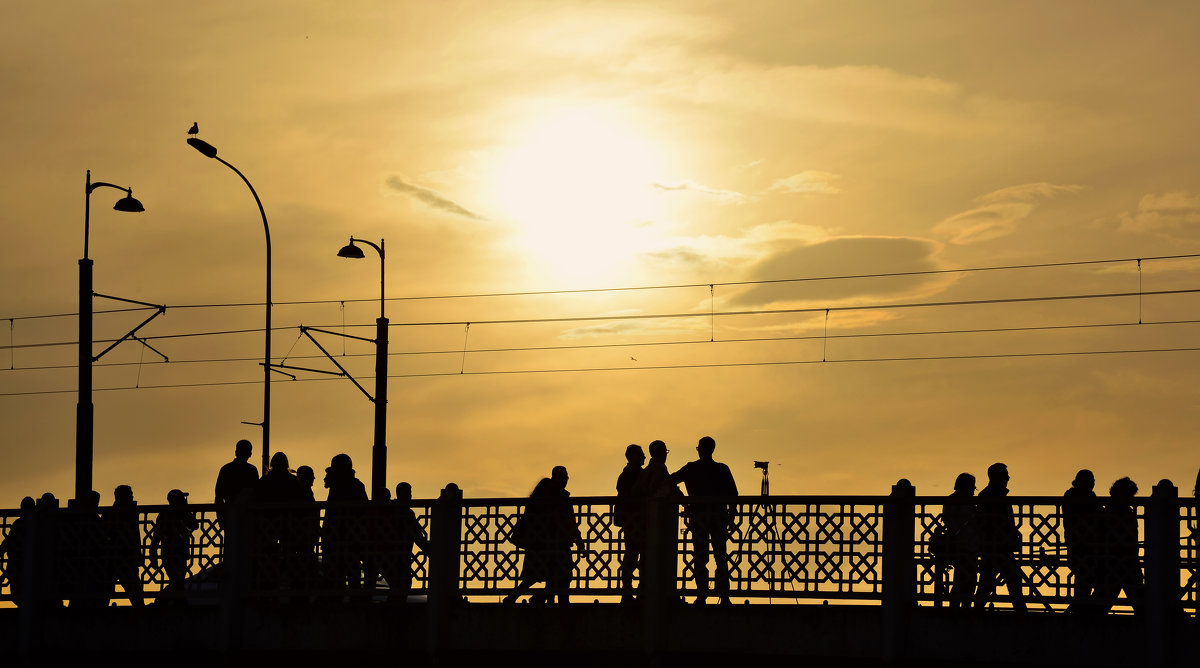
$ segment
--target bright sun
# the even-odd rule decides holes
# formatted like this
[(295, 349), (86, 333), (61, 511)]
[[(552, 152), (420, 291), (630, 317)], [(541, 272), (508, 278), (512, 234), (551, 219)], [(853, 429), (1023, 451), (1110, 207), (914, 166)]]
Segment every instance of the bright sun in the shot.
[(515, 228), (517, 245), (556, 278), (567, 282), (617, 280), (630, 261), (653, 245), (654, 231), (650, 223), (657, 218), (655, 180), (662, 178), (662, 158), (654, 141), (638, 135), (629, 122), (609, 109), (577, 108), (549, 114), (523, 129), (501, 155), (494, 168), (492, 200)]

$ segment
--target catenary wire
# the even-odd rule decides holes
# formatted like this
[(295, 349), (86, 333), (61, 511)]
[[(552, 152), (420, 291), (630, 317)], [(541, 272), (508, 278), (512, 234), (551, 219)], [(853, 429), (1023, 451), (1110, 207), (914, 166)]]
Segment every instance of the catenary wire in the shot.
[[(936, 275), (1049, 268), (1189, 259), (1200, 259), (1200, 253), (1167, 255), (1004, 265), (890, 272), (719, 282), (669, 284), (648, 286), (625, 286), (621, 287), (449, 294), (388, 297), (385, 301), (409, 301), (556, 295), (699, 288), (710, 287), (734, 287), (788, 283)], [(168, 309), (184, 309), (262, 307), (264, 302), (228, 302), (169, 305)], [(373, 298), (272, 301), (274, 306), (317, 305), (349, 302), (358, 303), (380, 301)], [(78, 312), (6, 317), (0, 319), (20, 320), (69, 317), (76, 317)], [(95, 314), (144, 310), (151, 307), (99, 310)]]
[[(387, 378), (414, 378), (464, 376), (640, 371), (711, 368), (725, 368), (824, 364), (877, 363), (923, 361), (950, 361), (992, 359), (1167, 353), (1200, 352), (1200, 347), (1173, 347), (1108, 350), (970, 354), (956, 355), (877, 357), (865, 358), (786, 360), (668, 365), (648, 365), (613, 367), (594, 367), (551, 369), (528, 369), (438, 372), (406, 374), (389, 374)], [(241, 381), (221, 381), (152, 385), (137, 387), (121, 387), (95, 388), (93, 392), (160, 389), (170, 389), (262, 384), (262, 380), (245, 380)], [(75, 393), (74, 389), (0, 393), (0, 396), (22, 396)], [(279, 384), (339, 380), (339, 377), (280, 380)]]
[[(700, 312), (613, 315), (609, 316), (571, 316), (548, 318), (518, 318), (485, 320), (475, 319), (465, 320), (421, 321), (390, 323), (388, 327), (423, 327), (479, 325), (529, 324), (694, 318), (772, 315), (810, 313), (862, 311), (919, 308), (943, 308), (947, 307), (1088, 300), (1151, 296), (1164, 296), (1200, 293), (1200, 288), (1135, 292), (1095, 293), (950, 301), (854, 305), (827, 307), (725, 311), (707, 314)], [(139, 337), (147, 341), (192, 337), (263, 332), (263, 328), (243, 329), (193, 333), (180, 333)], [(12, 349), (77, 345), (76, 341), (63, 341), (0, 346), (0, 350), (7, 348)], [(271, 331), (291, 329), (295, 326), (276, 326)], [(375, 325), (351, 324), (346, 328), (361, 328)], [(106, 343), (114, 340), (100, 340), (95, 343)]]
[[(468, 354), (482, 354), (520, 352), (538, 352), (601, 349), (636, 348), (689, 345), (752, 343), (836, 339), (854, 339), (923, 336), (1056, 331), (1085, 329), (1166, 326), (1200, 324), (1200, 319), (1107, 323), (1086, 323), (1067, 325), (1048, 325), (936, 330), (835, 334), (824, 335), (815, 334), (763, 337), (747, 337), (709, 340), (704, 339), (611, 343), (466, 349)], [(220, 358), (176, 359), (169, 361), (154, 360), (147, 362), (116, 362), (95, 364), (94, 368), (145, 365), (175, 365), (209, 363), (259, 362), (262, 357), (225, 357)], [(462, 355), (463, 348), (438, 350), (390, 351), (388, 357), (401, 357), (435, 355)], [(78, 368), (76, 364), (60, 364), (22, 367), (1, 371), (61, 370)], [(346, 353), (344, 357), (375, 358), (376, 354), (372, 352)], [(325, 359), (324, 355), (289, 355), (287, 359)]]

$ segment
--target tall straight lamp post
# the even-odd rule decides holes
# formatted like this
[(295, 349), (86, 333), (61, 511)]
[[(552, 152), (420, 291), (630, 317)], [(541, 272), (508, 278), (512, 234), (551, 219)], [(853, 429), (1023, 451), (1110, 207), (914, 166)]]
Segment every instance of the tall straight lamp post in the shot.
[(372, 449), (371, 486), (371, 499), (382, 499), (387, 487), (386, 480), (387, 457), (386, 434), (387, 377), (388, 365), (388, 320), (385, 314), (385, 260), (384, 239), (378, 245), (368, 240), (350, 237), (350, 243), (339, 250), (337, 255), (344, 258), (357, 259), (364, 259), (364, 252), (354, 244), (360, 242), (368, 245), (376, 251), (380, 258), (380, 315), (377, 319), (376, 344), (375, 395), (371, 399), (374, 405), (374, 441)]
[(270, 234), (267, 218), (261, 201), (249, 180), (233, 165), (217, 156), (217, 149), (210, 144), (195, 137), (189, 137), (186, 142), (206, 157), (214, 159), (228, 167), (244, 181), (254, 198), (262, 219), (266, 242), (266, 280), (263, 372), (263, 417), (260, 425), (262, 429), (262, 471), (264, 475), (269, 466), (270, 453), (269, 438), (270, 431), (271, 383), (272, 287), (271, 277), (272, 255)]
[[(90, 218), (90, 198), (94, 190), (105, 187), (121, 190), (126, 194), (114, 204), (114, 210), (124, 212), (144, 212), (144, 206), (132, 196), (132, 189), (105, 182), (91, 182), (90, 170), (87, 170), (85, 185), (85, 211), (83, 257), (79, 260), (78, 375), (78, 396), (76, 418), (76, 467), (74, 499), (82, 500), (92, 489), (93, 438), (94, 434), (94, 409), (92, 398), (93, 362), (100, 357), (93, 354), (93, 262), (89, 254)], [(121, 339), (132, 336), (132, 332)]]

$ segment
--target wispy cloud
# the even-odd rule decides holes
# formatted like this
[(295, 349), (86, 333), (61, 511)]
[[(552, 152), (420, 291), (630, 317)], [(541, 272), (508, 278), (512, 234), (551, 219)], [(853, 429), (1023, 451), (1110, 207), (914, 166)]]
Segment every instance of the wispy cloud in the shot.
[(999, 202), (1012, 202), (1016, 201), (1027, 202), (1043, 199), (1050, 199), (1060, 194), (1078, 192), (1084, 190), (1086, 186), (1069, 184), (1062, 185), (1042, 182), (1005, 187), (977, 198), (977, 201), (984, 203)]
[(1120, 226), (1123, 231), (1142, 232), (1152, 232), (1173, 235), (1186, 231), (1200, 232), (1200, 196), (1181, 191), (1175, 191), (1160, 195), (1152, 194), (1144, 195), (1139, 202), (1136, 213), (1124, 215)]
[(652, 183), (651, 187), (657, 190), (667, 192), (692, 192), (711, 197), (723, 202), (736, 204), (744, 202), (748, 199), (746, 195), (739, 192), (708, 187), (690, 180), (671, 183)]
[(398, 176), (393, 175), (386, 178), (385, 185), (395, 191), (413, 198), (435, 209), (474, 220), (485, 220), (485, 218), (473, 212), (438, 192), (434, 190), (410, 183)]
[(770, 193), (800, 193), (823, 194), (837, 194), (842, 190), (835, 184), (841, 179), (841, 175), (823, 171), (807, 170), (775, 181), (766, 191)]
[(983, 205), (948, 217), (934, 226), (933, 231), (947, 238), (950, 243), (964, 245), (992, 240), (1013, 233), (1020, 222), (1029, 217), (1040, 202), (1052, 199), (1061, 194), (1080, 192), (1085, 186), (1068, 184), (1064, 185), (1040, 182), (1006, 187), (983, 195), (975, 199)]
[[(849, 236), (777, 249), (749, 267), (748, 279), (768, 281), (804, 276), (813, 277), (924, 271), (938, 268), (935, 258), (943, 245), (937, 242), (913, 237)], [(818, 303), (823, 305), (852, 303), (871, 300), (933, 294), (943, 289), (951, 279), (940, 275), (918, 275), (871, 279), (811, 281), (793, 283), (764, 283), (750, 287), (731, 297), (729, 301), (733, 305), (762, 306), (773, 304)]]

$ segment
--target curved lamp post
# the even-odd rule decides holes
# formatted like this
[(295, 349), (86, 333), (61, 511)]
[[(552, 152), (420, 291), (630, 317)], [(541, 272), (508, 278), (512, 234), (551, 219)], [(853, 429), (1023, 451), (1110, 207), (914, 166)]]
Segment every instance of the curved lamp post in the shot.
[(269, 436), (271, 400), (271, 352), (272, 302), (271, 279), (272, 254), (269, 228), (263, 205), (251, 183), (236, 167), (217, 156), (217, 148), (195, 137), (189, 137), (186, 142), (206, 157), (214, 159), (228, 167), (245, 182), (253, 196), (260, 212), (266, 238), (266, 283), (264, 349), (263, 369), (264, 373), (264, 398), (263, 417), (260, 425), (262, 429), (262, 473), (265, 474), (269, 466), (270, 453)]
[(379, 254), (381, 264), (380, 271), (380, 315), (377, 319), (376, 348), (376, 384), (375, 395), (371, 399), (374, 405), (374, 442), (372, 450), (371, 487), (371, 499), (381, 499), (387, 488), (386, 479), (387, 456), (386, 435), (388, 321), (385, 315), (385, 289), (384, 272), (385, 262), (384, 239), (378, 245), (365, 239), (357, 239), (351, 236), (349, 244), (339, 250), (336, 256), (353, 259), (361, 259), (365, 257), (363, 251), (354, 244), (359, 242), (369, 245)]
[(127, 193), (113, 205), (114, 210), (124, 212), (144, 212), (144, 206), (132, 196), (132, 189), (105, 182), (93, 182), (87, 169), (85, 185), (85, 219), (83, 257), (79, 261), (79, 280), (78, 393), (76, 431), (76, 456), (75, 499), (82, 499), (92, 490), (94, 407), (92, 401), (92, 366), (97, 356), (93, 355), (93, 262), (89, 256), (90, 216), (90, 198), (94, 190), (103, 187), (113, 188)]

